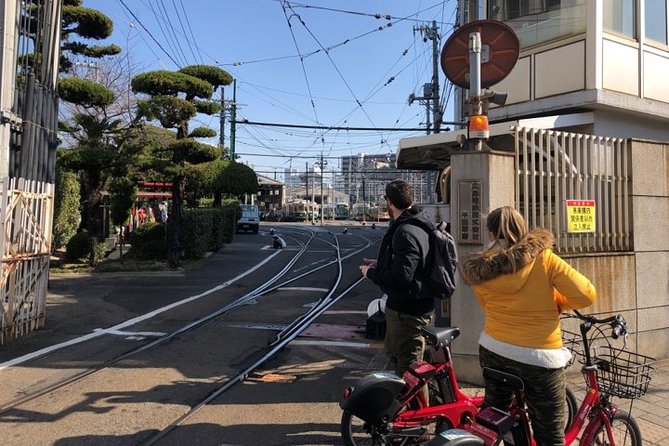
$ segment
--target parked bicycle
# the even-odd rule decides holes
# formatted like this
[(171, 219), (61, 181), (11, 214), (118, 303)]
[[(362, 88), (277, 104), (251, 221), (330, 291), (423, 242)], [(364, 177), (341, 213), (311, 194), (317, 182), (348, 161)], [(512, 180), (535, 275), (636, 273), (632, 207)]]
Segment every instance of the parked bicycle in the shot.
[[(340, 406), (343, 410), (341, 422), (341, 435), (346, 446), (377, 445), (403, 446), (420, 443), (426, 436), (430, 438), (440, 432), (472, 423), (483, 402), (483, 396), (469, 396), (460, 389), (451, 357), (450, 344), (461, 334), (458, 327), (441, 328), (427, 327), (421, 331), (426, 340), (426, 359), (412, 365), (401, 377), (391, 372), (375, 372), (357, 381), (355, 385), (347, 388)], [(577, 402), (572, 392), (568, 391), (566, 396), (568, 408), (568, 420), (576, 413)], [(429, 398), (424, 392), (424, 388), (428, 389)]]
[[(642, 446), (642, 436), (636, 420), (629, 413), (619, 409), (612, 401), (613, 397), (633, 400), (645, 394), (651, 380), (654, 358), (625, 350), (628, 333), (625, 319), (620, 315), (600, 319), (592, 315), (584, 315), (576, 311), (574, 317), (581, 320), (579, 334), (563, 332), (567, 339), (565, 343), (580, 360), (587, 389), (585, 397), (565, 435), (565, 445), (576, 444), (590, 446)], [(528, 415), (524, 404), (523, 393), (524, 384), (521, 377), (492, 369), (483, 369), (484, 378), (506, 384), (514, 390), (514, 402), (508, 413), (489, 406), (477, 414), (474, 421), (460, 429), (454, 429), (442, 432), (426, 446), (498, 446), (502, 441), (517, 446), (534, 446)], [(603, 330), (611, 326), (611, 339), (623, 339), (623, 348), (614, 347)]]

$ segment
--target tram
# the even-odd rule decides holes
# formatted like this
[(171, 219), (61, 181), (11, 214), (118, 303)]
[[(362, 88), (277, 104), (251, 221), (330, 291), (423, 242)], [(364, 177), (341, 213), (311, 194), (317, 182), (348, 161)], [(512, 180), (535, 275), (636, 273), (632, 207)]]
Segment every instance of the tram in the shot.
[(388, 221), (390, 218), (388, 211), (387, 205), (385, 201), (378, 203), (374, 206), (371, 207), (370, 212), (369, 219), (373, 221)]
[(349, 218), (349, 207), (347, 203), (340, 202), (335, 205), (334, 214), (334, 219), (337, 220), (348, 220)]
[(360, 221), (366, 220), (370, 218), (370, 205), (366, 203), (356, 203), (352, 206), (351, 213), (351, 218), (355, 220)]

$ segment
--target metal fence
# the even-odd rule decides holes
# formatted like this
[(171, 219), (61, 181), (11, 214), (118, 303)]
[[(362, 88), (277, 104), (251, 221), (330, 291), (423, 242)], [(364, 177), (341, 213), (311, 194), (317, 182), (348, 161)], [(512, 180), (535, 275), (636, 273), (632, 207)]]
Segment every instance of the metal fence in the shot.
[[(626, 139), (571, 133), (551, 130), (514, 127), (511, 130), (515, 137), (515, 152), (516, 172), (515, 197), (516, 208), (523, 214), (530, 228), (541, 227), (551, 230), (555, 236), (556, 250), (560, 253), (626, 251), (632, 250), (630, 195), (631, 191), (630, 146)], [(566, 200), (577, 200), (595, 200), (595, 232), (585, 233), (568, 233)]]

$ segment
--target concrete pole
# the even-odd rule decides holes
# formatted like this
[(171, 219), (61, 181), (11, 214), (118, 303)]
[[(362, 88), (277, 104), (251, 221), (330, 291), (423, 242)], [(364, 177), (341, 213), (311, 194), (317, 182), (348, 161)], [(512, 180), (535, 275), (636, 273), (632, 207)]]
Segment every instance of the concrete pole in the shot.
[(9, 145), (12, 125), (20, 124), (20, 119), (12, 111), (16, 81), (16, 57), (17, 53), (16, 46), (17, 0), (6, 0), (0, 3), (0, 122), (0, 178), (8, 177), (9, 173), (10, 154)]

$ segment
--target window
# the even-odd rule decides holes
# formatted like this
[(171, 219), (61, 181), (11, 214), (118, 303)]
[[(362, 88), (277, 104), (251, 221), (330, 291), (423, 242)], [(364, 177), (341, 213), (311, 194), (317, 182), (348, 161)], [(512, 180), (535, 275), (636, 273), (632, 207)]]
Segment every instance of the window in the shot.
[(489, 0), (489, 19), (504, 21), (513, 28), (519, 38), (521, 49), (544, 42), (567, 36), (585, 32), (586, 0)]
[(636, 21), (635, 0), (604, 0), (603, 5), (604, 26), (605, 30), (631, 37), (636, 37), (635, 26)]
[(666, 0), (645, 0), (645, 32), (646, 38), (665, 44), (667, 44), (667, 11)]

